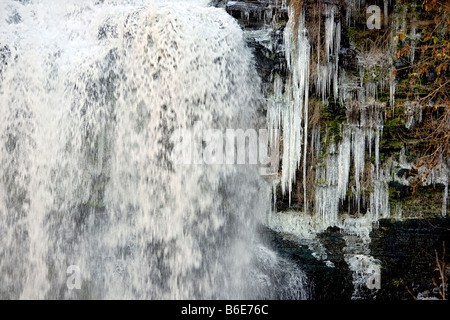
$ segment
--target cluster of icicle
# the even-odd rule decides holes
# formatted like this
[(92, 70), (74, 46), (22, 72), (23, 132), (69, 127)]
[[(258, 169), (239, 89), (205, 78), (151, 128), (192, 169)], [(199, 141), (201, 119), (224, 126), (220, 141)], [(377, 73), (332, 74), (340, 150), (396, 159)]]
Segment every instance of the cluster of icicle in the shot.
[(322, 62), (320, 59), (320, 54), (318, 55), (317, 64), (316, 87), (317, 92), (325, 103), (328, 101), (328, 96), (331, 92), (336, 100), (338, 96), (338, 65), (339, 59), (338, 55), (340, 47), (341, 37), (341, 24), (339, 21), (335, 21), (336, 10), (336, 6), (332, 4), (325, 4), (325, 48), (326, 60)]
[[(303, 14), (300, 14), (297, 24), (294, 23), (294, 10), (290, 9), (290, 18), (285, 30), (285, 54), (290, 75), (284, 84), (279, 76), (274, 77), (274, 92), (268, 110), (268, 123), (270, 128), (281, 128), (283, 139), (282, 167), (280, 181), (282, 193), (289, 193), (289, 204), (291, 200), (292, 185), (296, 182), (297, 170), (302, 167), (304, 202), (303, 214), (283, 212), (272, 212), (269, 218), (269, 226), (275, 230), (294, 235), (302, 239), (307, 239), (314, 252), (321, 251), (320, 258), (326, 260), (326, 250), (320, 250), (321, 245), (315, 238), (315, 234), (331, 226), (338, 226), (345, 230), (345, 240), (347, 245), (345, 258), (354, 272), (355, 298), (360, 295), (360, 286), (368, 277), (369, 268), (364, 264), (354, 262), (356, 256), (364, 260), (371, 260), (371, 265), (378, 264), (371, 256), (366, 244), (371, 241), (369, 235), (373, 222), (389, 215), (388, 171), (380, 167), (379, 144), (383, 129), (384, 105), (375, 102), (377, 86), (365, 87), (360, 83), (355, 84), (357, 95), (338, 68), (338, 55), (341, 43), (341, 22), (336, 20), (336, 6), (325, 3), (325, 61), (317, 61), (317, 71), (314, 84), (317, 94), (325, 104), (330, 96), (348, 106), (347, 121), (342, 124), (339, 134), (341, 138), (339, 142), (335, 142), (328, 129), (325, 130), (327, 136), (321, 138), (320, 127), (308, 128), (308, 105), (310, 48)], [(325, 148), (326, 154), (321, 162), (316, 165), (315, 182), (314, 215), (308, 215), (306, 175), (311, 173), (306, 165), (306, 157), (309, 146), (317, 156)], [(347, 216), (343, 219), (339, 219), (339, 211), (342, 201), (350, 196), (359, 213), (363, 213), (361, 207), (367, 207), (365, 214), (358, 217)], [(367, 169), (366, 150), (369, 150), (369, 157), (374, 156), (375, 162)], [(374, 191), (369, 193), (363, 182), (369, 180)], [(311, 130), (311, 141), (308, 147), (308, 130)], [(352, 173), (354, 178), (350, 180)]]
[[(388, 186), (389, 172), (384, 172), (380, 165), (379, 146), (383, 128), (383, 105), (371, 100), (364, 106), (356, 105), (360, 113), (358, 119), (351, 119), (350, 110), (347, 115), (349, 121), (341, 126), (341, 142), (335, 143), (332, 137), (325, 137), (325, 141), (330, 141), (327, 150), (327, 154), (324, 160), (316, 169), (315, 207), (318, 214), (331, 225), (337, 225), (338, 221), (339, 204), (349, 195), (354, 199), (354, 205), (358, 213), (361, 213), (361, 201), (365, 201), (365, 197), (362, 196), (366, 189), (363, 185), (364, 178), (370, 180), (374, 191), (370, 194), (368, 212), (376, 222), (379, 218), (389, 216), (388, 195)], [(375, 163), (366, 169), (366, 150), (369, 150), (369, 158), (374, 154)], [(354, 181), (349, 191), (352, 164)], [(369, 173), (369, 177), (364, 176)], [(321, 143), (317, 140), (316, 144)]]
[[(371, 171), (371, 177), (374, 184), (384, 176), (379, 169), (379, 144), (383, 126), (383, 107), (368, 97), (374, 96), (371, 92), (377, 90), (367, 90), (360, 88), (356, 97), (352, 97), (346, 85), (339, 89), (338, 54), (340, 46), (341, 24), (336, 19), (336, 6), (325, 3), (325, 43), (326, 61), (318, 61), (315, 88), (325, 103), (330, 94), (347, 105), (352, 98), (358, 98), (359, 104), (348, 108), (348, 116), (357, 109), (358, 119), (343, 124), (340, 135), (343, 139), (337, 144), (331, 141), (327, 148), (327, 156), (316, 171), (315, 212), (334, 226), (337, 222), (339, 203), (347, 196), (352, 162), (354, 167), (355, 183), (352, 192), (359, 212), (362, 188), (360, 181), (365, 170), (365, 150), (369, 150), (371, 157), (373, 149), (375, 164)], [(295, 23), (295, 13), (292, 8), (289, 14), (290, 18), (285, 30), (285, 52), (287, 64), (290, 75), (285, 84), (280, 76), (274, 76), (274, 92), (268, 110), (268, 122), (269, 128), (281, 129), (283, 136), (282, 166), (280, 183), (283, 195), (287, 193), (291, 204), (292, 187), (295, 182), (298, 169), (302, 166), (304, 201), (304, 211), (307, 212), (306, 189), (306, 177), (309, 173), (306, 164), (306, 156), (308, 148), (308, 107), (310, 48), (303, 14), (299, 14), (297, 26)], [(383, 192), (374, 192), (371, 196), (370, 209), (375, 218), (389, 213), (388, 205), (379, 203), (386, 198), (385, 182), (381, 183)], [(311, 128), (312, 136), (311, 143), (318, 151), (321, 147), (321, 137), (319, 128)]]
[[(285, 29), (284, 40), (287, 65), (290, 72), (290, 76), (285, 85), (279, 76), (275, 76), (274, 83), (274, 95), (268, 110), (268, 123), (270, 129), (281, 129), (283, 133), (283, 144), (281, 186), (283, 194), (289, 193), (289, 204), (291, 200), (292, 187), (296, 180), (296, 173), (301, 164), (302, 154), (306, 154), (308, 146), (308, 109), (309, 75), (310, 47), (306, 34), (306, 29), (304, 23), (303, 15), (299, 16), (297, 30), (295, 30), (295, 12), (290, 9), (289, 16), (289, 20)], [(303, 185), (304, 191), (306, 194), (306, 167), (304, 164), (303, 169)], [(306, 156), (302, 160), (306, 162)]]
[[(268, 108), (268, 128), (281, 128), (283, 140), (282, 161), (280, 183), (283, 195), (289, 192), (289, 204), (291, 204), (291, 193), (300, 167), (301, 169), (304, 197), (303, 212), (271, 212), (268, 221), (269, 226), (276, 231), (293, 235), (309, 243), (313, 251), (318, 252), (321, 259), (326, 260), (326, 250), (320, 247), (315, 235), (331, 226), (341, 227), (346, 244), (345, 259), (353, 273), (355, 289), (353, 298), (358, 299), (363, 293), (364, 285), (372, 270), (377, 268), (380, 262), (369, 255), (370, 232), (379, 219), (390, 217), (388, 181), (399, 179), (392, 173), (401, 168), (411, 169), (411, 164), (406, 162), (403, 149), (403, 159), (395, 160), (382, 164), (380, 157), (380, 140), (382, 136), (386, 105), (376, 101), (379, 92), (389, 89), (390, 97), (391, 115), (394, 115), (396, 80), (390, 74), (374, 76), (374, 72), (381, 66), (388, 69), (393, 62), (389, 54), (357, 54), (359, 76), (351, 77), (338, 67), (338, 60), (341, 43), (341, 22), (337, 17), (336, 5), (324, 3), (324, 16), (325, 58), (317, 61), (314, 89), (325, 105), (330, 97), (347, 107), (346, 120), (341, 125), (338, 133), (332, 133), (326, 127), (324, 137), (319, 126), (308, 128), (308, 106), (310, 47), (303, 13), (299, 15), (298, 24), (293, 23), (297, 13), (290, 7), (289, 21), (285, 30), (285, 52), (289, 74), (285, 84), (280, 76), (274, 76), (273, 95)], [(315, 166), (314, 205), (309, 208), (314, 213), (308, 212), (306, 189), (314, 186), (306, 186), (306, 176), (311, 173), (306, 165), (307, 148), (321, 160)], [(445, 185), (442, 214), (446, 215), (449, 174), (447, 167), (442, 165), (433, 170), (424, 184), (441, 183)], [(416, 121), (420, 121), (420, 107), (412, 104), (407, 111), (406, 127), (412, 127)], [(352, 12), (365, 5), (355, 1), (348, 1), (347, 26)], [(402, 21), (394, 20), (392, 30), (405, 29), (405, 16)], [(340, 214), (345, 200), (348, 205), (349, 214)], [(395, 43), (391, 42), (389, 50), (392, 54)], [(333, 134), (339, 134), (339, 141), (335, 141)], [(388, 0), (383, 7), (386, 13)], [(407, 185), (408, 181), (404, 179), (400, 182)], [(350, 215), (350, 209), (358, 214)], [(410, 32), (415, 35), (416, 29)], [(310, 142), (308, 146), (308, 130)]]

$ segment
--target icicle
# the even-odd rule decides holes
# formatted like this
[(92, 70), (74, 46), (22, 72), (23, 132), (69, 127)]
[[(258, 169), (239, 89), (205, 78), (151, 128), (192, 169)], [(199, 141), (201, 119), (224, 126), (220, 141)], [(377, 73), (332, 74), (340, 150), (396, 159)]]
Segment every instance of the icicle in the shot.
[[(442, 207), (442, 216), (445, 217), (447, 213), (448, 188), (450, 171), (443, 159), (441, 159), (438, 165), (433, 168), (427, 177), (426, 181), (425, 181), (424, 185), (430, 185), (435, 183), (444, 185), (444, 189), (442, 195), (443, 200)], [(419, 168), (419, 174), (422, 174), (426, 168)]]
[[(306, 177), (307, 169), (307, 159), (308, 137), (308, 119), (309, 121), (308, 112), (308, 92), (306, 88), (305, 93), (305, 106), (304, 110), (305, 110), (304, 132), (304, 141), (303, 162), (303, 181), (304, 203), (304, 212), (306, 213), (308, 212), (307, 203), (307, 194), (306, 190), (307, 186), (306, 187), (307, 181)], [(305, 87), (308, 88), (308, 86)]]
[(390, 97), (389, 99), (392, 112), (392, 117), (396, 116), (395, 115), (395, 105), (394, 107), (395, 101), (395, 91), (396, 89), (395, 78), (392, 74), (392, 70), (391, 68), (389, 84), (390, 90)]
[[(295, 182), (296, 172), (299, 168), (302, 154), (302, 144), (305, 155), (307, 150), (308, 120), (308, 115), (307, 111), (308, 105), (310, 45), (306, 36), (306, 30), (304, 24), (303, 14), (301, 14), (298, 23), (298, 28), (295, 33), (294, 26), (295, 17), (293, 9), (289, 8), (289, 19), (285, 31), (284, 37), (285, 55), (290, 76), (286, 84), (286, 88), (282, 105), (277, 104), (275, 107), (269, 106), (270, 125), (281, 123), (283, 138), (283, 152), (281, 176), (281, 186), (283, 194), (289, 193), (289, 205), (291, 201), (292, 186)], [(280, 99), (282, 83), (279, 77), (275, 77), (274, 83), (275, 97), (276, 100)], [(304, 183), (303, 188), (306, 193), (306, 179), (303, 179)], [(304, 170), (306, 170), (306, 156), (303, 160), (304, 166)], [(306, 171), (303, 171), (303, 177), (306, 178)], [(297, 34), (297, 39), (294, 39), (294, 34)]]
[(381, 218), (386, 218), (390, 216), (389, 195), (389, 190), (388, 183), (390, 179), (389, 170), (380, 170), (377, 174), (376, 169), (373, 165), (372, 167), (372, 177), (373, 191), (370, 196), (370, 209), (369, 213), (372, 221), (376, 222)]
[(356, 194), (358, 213), (360, 212), (360, 204), (361, 184), (360, 179), (363, 175), (365, 164), (365, 141), (366, 137), (364, 133), (362, 132), (361, 128), (354, 128), (352, 134), (352, 152), (354, 159), (354, 174), (356, 186)]
[(308, 114), (309, 104), (309, 67), (310, 47), (305, 35), (302, 36), (301, 40), (299, 37), (299, 43), (304, 49), (303, 56), (304, 60), (298, 60), (299, 64), (305, 64), (300, 71), (301, 71), (301, 75), (304, 82), (304, 111), (305, 115), (304, 120), (304, 141), (303, 164), (303, 180), (304, 202), (304, 212), (307, 213), (308, 212), (307, 199), (307, 181), (306, 177), (307, 169), (307, 159), (308, 137), (308, 126), (309, 118)]
[[(338, 97), (338, 60), (341, 38), (341, 22), (335, 22), (336, 6), (327, 4), (325, 6), (325, 47), (326, 61), (324, 61), (322, 65), (318, 56), (317, 66), (316, 85), (316, 90), (326, 104), (327, 102), (327, 94), (331, 92), (336, 100)], [(333, 86), (331, 91), (331, 85)]]
[[(410, 31), (410, 36), (412, 40), (411, 43), (410, 60), (410, 64), (412, 65), (414, 64), (415, 54), (415, 48), (417, 40), (416, 28), (416, 24), (414, 23), (412, 23), (411, 32)], [(419, 36), (420, 38), (420, 35)]]
[(449, 181), (448, 176), (448, 172), (446, 172), (443, 182), (445, 186), (443, 193), (443, 197), (442, 212), (442, 216), (445, 217), (446, 217), (447, 213), (447, 207), (448, 191), (448, 187)]

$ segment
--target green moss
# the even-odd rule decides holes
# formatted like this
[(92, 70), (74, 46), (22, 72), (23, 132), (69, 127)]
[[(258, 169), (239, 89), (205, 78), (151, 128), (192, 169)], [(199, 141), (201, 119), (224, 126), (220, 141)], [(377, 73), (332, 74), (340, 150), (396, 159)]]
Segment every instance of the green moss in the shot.
[(402, 184), (391, 182), (389, 185), (389, 201), (391, 208), (391, 212), (395, 211), (397, 206), (400, 205), (402, 209), (402, 214), (403, 218), (426, 218), (441, 217), (442, 207), (443, 186), (438, 185), (434, 186), (420, 186), (413, 195), (413, 188)]
[(379, 91), (378, 94), (378, 99), (376, 99), (380, 102), (386, 103), (390, 101), (390, 92), (386, 90), (382, 91)]
[(357, 31), (355, 27), (348, 27), (347, 30), (347, 34), (349, 38), (351, 41), (355, 41), (357, 39), (357, 35), (359, 31)]
[(321, 135), (322, 139), (321, 144), (328, 147), (331, 143), (337, 143), (341, 141), (341, 136), (342, 126), (347, 120), (347, 118), (344, 111), (344, 107), (334, 100), (330, 100), (327, 105), (323, 104), (320, 111), (321, 113)]
[(331, 142), (337, 143), (342, 140), (341, 139), (342, 120), (338, 119), (337, 119), (330, 121), (329, 126), (330, 141)]
[(398, 116), (396, 117), (385, 121), (383, 132), (383, 136), (381, 140), (380, 148), (381, 153), (391, 156), (393, 152), (397, 152), (404, 146), (404, 142), (402, 139), (402, 133), (404, 129), (403, 118)]

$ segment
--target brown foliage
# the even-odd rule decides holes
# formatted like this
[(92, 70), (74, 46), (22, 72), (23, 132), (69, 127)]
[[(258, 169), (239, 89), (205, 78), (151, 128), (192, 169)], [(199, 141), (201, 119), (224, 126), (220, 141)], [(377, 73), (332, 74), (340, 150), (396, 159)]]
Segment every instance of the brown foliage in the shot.
[[(445, 163), (449, 156), (450, 134), (450, 16), (450, 4), (437, 0), (421, 0), (420, 21), (413, 20), (411, 25), (417, 27), (422, 37), (415, 43), (408, 40), (404, 30), (399, 31), (397, 35), (401, 44), (395, 55), (395, 59), (408, 58), (413, 50), (418, 54), (411, 65), (393, 70), (393, 76), (397, 75), (402, 70), (407, 70), (407, 80), (402, 82), (399, 89), (407, 94), (407, 98), (422, 108), (423, 121), (416, 126), (415, 138), (417, 138), (416, 149), (422, 156), (417, 159), (416, 168), (423, 167), (423, 174), (417, 177), (415, 187), (425, 180), (433, 168), (441, 163)], [(399, 0), (407, 5), (409, 1)]]
[(440, 260), (439, 258), (437, 250), (435, 250), (436, 267), (435, 271), (439, 271), (439, 278), (440, 282), (438, 285), (438, 283), (434, 278), (432, 279), (433, 283), (438, 290), (440, 295), (443, 300), (446, 300), (446, 289), (448, 280), (449, 268), (448, 263), (445, 262), (445, 242), (443, 242), (443, 248), (442, 257)]

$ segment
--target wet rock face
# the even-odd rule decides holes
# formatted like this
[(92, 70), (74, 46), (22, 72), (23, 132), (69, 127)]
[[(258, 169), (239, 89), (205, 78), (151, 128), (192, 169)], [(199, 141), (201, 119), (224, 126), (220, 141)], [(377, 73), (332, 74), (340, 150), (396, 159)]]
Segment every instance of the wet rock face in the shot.
[[(438, 291), (433, 283), (433, 277), (439, 284), (439, 273), (435, 271), (436, 263), (435, 251), (436, 249), (440, 260), (442, 256), (442, 245), (444, 241), (448, 245), (450, 241), (450, 218), (429, 220), (421, 219), (414, 219), (402, 221), (396, 221), (385, 219), (380, 220), (379, 227), (371, 232), (370, 254), (376, 259), (381, 261), (381, 282), (380, 289), (372, 290), (363, 287), (362, 293), (368, 295), (359, 298), (365, 299), (386, 300), (404, 300), (413, 299), (413, 295), (419, 299), (431, 298), (436, 299), (441, 299)], [(261, 227), (260, 232), (266, 244), (277, 251), (283, 257), (298, 264), (306, 274), (310, 283), (309, 287), (311, 300), (351, 300), (354, 287), (352, 273), (344, 259), (345, 249), (345, 242), (339, 228), (330, 228), (318, 235), (319, 242), (326, 248), (327, 260), (333, 263), (333, 267), (314, 256), (314, 252), (309, 249), (307, 243), (273, 231), (265, 227)], [(447, 247), (445, 261), (450, 261), (450, 255)]]
[[(393, 219), (380, 219), (379, 226), (370, 231), (370, 240), (364, 248), (366, 254), (381, 262), (381, 288), (376, 290), (367, 289), (364, 285), (360, 288), (358, 298), (390, 300), (413, 299), (411, 293), (419, 298), (440, 298), (433, 282), (433, 277), (437, 280), (439, 275), (433, 271), (436, 267), (434, 249), (441, 253), (443, 240), (450, 246), (449, 232), (450, 228), (450, 220), (440, 218), (444, 185), (422, 187), (417, 194), (412, 195), (412, 189), (403, 182), (408, 175), (404, 167), (394, 165), (389, 183), (383, 184), (384, 198), (390, 197), (387, 206), (382, 208), (374, 207), (383, 214), (390, 209)], [(261, 233), (269, 246), (291, 261), (298, 263), (301, 269), (305, 271), (310, 282), (310, 299), (315, 300), (348, 300), (354, 297), (354, 271), (350, 270), (347, 259), (349, 254), (344, 235), (345, 231), (335, 227), (331, 227), (317, 235), (317, 240), (326, 249), (327, 261), (317, 258), (317, 253), (310, 249), (307, 242), (262, 227)], [(253, 50), (256, 68), (263, 81), (266, 96), (270, 96), (276, 73), (284, 79), (288, 76), (283, 43), (283, 36), (288, 19), (287, 8), (282, 1), (262, 1), (216, 1), (217, 5), (222, 7), (239, 22), (247, 37), (247, 43)], [(365, 28), (366, 10), (353, 10), (354, 20), (351, 24), (345, 22), (345, 8), (339, 5), (339, 11), (336, 15), (342, 23), (342, 31), (339, 48), (333, 53), (338, 55), (338, 68), (346, 71), (348, 95), (359, 98), (362, 92), (373, 87), (380, 79), (360, 76), (361, 64), (366, 64), (364, 72), (368, 74), (371, 69), (381, 73), (380, 64), (377, 59), (368, 59), (381, 56), (364, 54), (363, 50), (366, 38), (375, 37), (388, 29), (389, 25), (384, 25), (380, 31), (368, 30), (361, 32)], [(380, 166), (398, 157), (400, 162), (402, 152), (398, 134), (406, 129), (393, 120), (385, 121), (379, 139)], [(339, 128), (345, 118), (353, 125), (361, 121), (361, 113), (347, 112), (346, 106), (338, 101), (328, 101), (321, 115), (330, 128)], [(302, 199), (297, 197), (297, 193), (292, 193), (292, 204), (288, 202), (288, 197), (282, 195), (278, 188), (276, 196), (277, 211), (296, 210), (302, 212)], [(339, 214), (354, 210), (354, 198), (348, 197), (339, 202)], [(389, 88), (379, 89), (377, 102), (387, 103), (389, 99)], [(368, 200), (360, 203), (358, 211), (367, 212), (371, 204)], [(317, 16), (311, 14), (313, 8), (308, 8), (305, 19), (311, 24)], [(382, 8), (386, 2), (376, 0), (372, 2)], [(390, 2), (387, 12), (394, 12), (394, 2)], [(342, 132), (338, 129), (333, 132), (339, 141)], [(396, 67), (402, 67), (403, 61), (392, 61)], [(297, 182), (302, 180), (300, 169), (297, 173)], [(319, 13), (325, 19), (326, 13)], [(310, 42), (313, 48), (316, 43)], [(377, 116), (382, 113), (371, 113)]]
[(341, 48), (339, 52), (339, 60), (340, 66), (348, 70), (356, 71), (357, 69), (357, 53), (355, 49), (351, 48)]
[(283, 39), (283, 32), (282, 27), (277, 29), (268, 28), (264, 28), (253, 30), (248, 30), (246, 34), (249, 47), (253, 49), (255, 60), (255, 64), (259, 74), (265, 86), (272, 86), (273, 76), (276, 72), (281, 75), (286, 75), (286, 62), (284, 58), (284, 53), (281, 52), (281, 46)]
[(272, 86), (273, 76), (276, 72), (282, 76), (286, 74), (286, 63), (284, 55), (283, 44), (283, 34), (284, 28), (288, 20), (288, 8), (280, 1), (216, 1), (216, 6), (222, 6), (232, 16), (236, 19), (244, 30), (247, 40), (248, 46), (253, 49), (256, 67), (263, 82), (263, 87), (266, 88)]
[(295, 240), (288, 236), (273, 231), (261, 225), (260, 232), (262, 239), (268, 247), (273, 249), (284, 258), (290, 261), (297, 263), (307, 276), (309, 283), (309, 300), (350, 300), (353, 291), (352, 274), (344, 260), (341, 247), (342, 243), (342, 237), (334, 230), (328, 230), (321, 235), (322, 242), (329, 251), (328, 259), (335, 265), (333, 266), (321, 260), (316, 258), (313, 251), (307, 245)]
[[(394, 42), (387, 35), (398, 31), (400, 20), (409, 28), (408, 22), (404, 22), (394, 1), (372, 0), (369, 4), (378, 6), (382, 12), (381, 29), (367, 29), (367, 13), (368, 1), (350, 1), (324, 0), (303, 2), (306, 32), (311, 49), (309, 88), (309, 109), (320, 111), (311, 122), (307, 132), (312, 143), (314, 137), (320, 137), (313, 144), (319, 146), (316, 158), (311, 157), (311, 167), (316, 168), (327, 161), (328, 145), (332, 142), (343, 148), (342, 126), (360, 126), (368, 144), (364, 146), (363, 139), (352, 139), (352, 146), (356, 146), (345, 161), (354, 161), (355, 170), (349, 167), (348, 184), (343, 183), (346, 193), (342, 192), (339, 198), (339, 212), (365, 212), (370, 201), (369, 197), (375, 193), (389, 196), (389, 201), (383, 201), (383, 205), (391, 210), (403, 207), (407, 217), (420, 217), (423, 213), (437, 215), (444, 214), (444, 184), (440, 176), (440, 187), (430, 191), (440, 198), (441, 209), (432, 198), (426, 202), (419, 199), (420, 210), (409, 210), (410, 197), (404, 192), (414, 176), (404, 170), (410, 170), (412, 162), (418, 155), (410, 145), (404, 143), (404, 136), (413, 142), (415, 117), (400, 111), (395, 111), (394, 103), (406, 98), (403, 92), (396, 91), (396, 83), (404, 70), (398, 70), (397, 79), (390, 79), (392, 67), (400, 68), (408, 66), (409, 61), (393, 58)], [(269, 101), (276, 88), (274, 78), (280, 75), (283, 90), (279, 93), (285, 100), (290, 72), (287, 68), (283, 36), (288, 19), (288, 0), (243, 0), (239, 1), (213, 0), (213, 4), (223, 8), (236, 19), (246, 34), (248, 46), (252, 48), (257, 71), (262, 79), (264, 95)], [(297, 174), (290, 193), (276, 191), (276, 210), (281, 211), (288, 209), (303, 210), (304, 197), (313, 199), (317, 186), (324, 181), (314, 176), (321, 172), (314, 169), (308, 174), (312, 177), (302, 187), (303, 179), (301, 170), (297, 170)], [(377, 184), (377, 191), (368, 186), (374, 176), (380, 176), (378, 171), (389, 167), (393, 174), (389, 178), (387, 174)], [(355, 121), (354, 116), (366, 110), (370, 101), (370, 106), (377, 106), (375, 117), (360, 117)], [(322, 196), (319, 201), (311, 200), (308, 209), (321, 207)], [(300, 121), (294, 132), (306, 131)], [(369, 171), (372, 164), (378, 172), (372, 176)], [(428, 81), (433, 81), (436, 74), (431, 70)], [(330, 181), (325, 181), (328, 192), (331, 185)], [(367, 121), (373, 127), (365, 131)], [(353, 136), (361, 136), (354, 131), (350, 131)], [(373, 201), (376, 207), (382, 202)], [(304, 194), (303, 189), (308, 189), (309, 194)], [(313, 137), (311, 132), (320, 132)], [(281, 162), (279, 174), (283, 172)], [(282, 129), (283, 135), (289, 130)], [(321, 48), (328, 48), (325, 53)]]
[(246, 25), (246, 27), (262, 27), (267, 24), (272, 22), (273, 18), (276, 17), (281, 20), (288, 20), (288, 13), (287, 6), (282, 4), (282, 1), (263, 1), (228, 1), (225, 6), (227, 12), (234, 17)]

